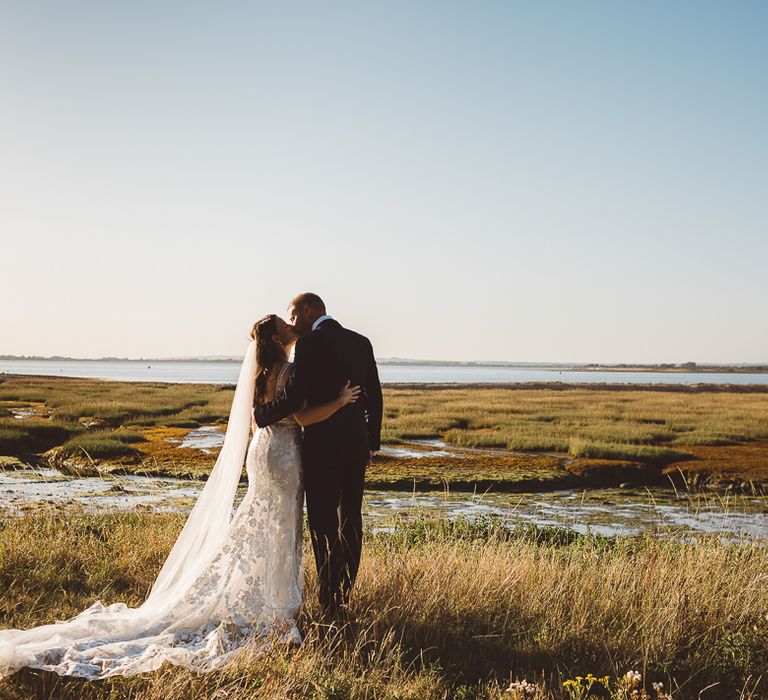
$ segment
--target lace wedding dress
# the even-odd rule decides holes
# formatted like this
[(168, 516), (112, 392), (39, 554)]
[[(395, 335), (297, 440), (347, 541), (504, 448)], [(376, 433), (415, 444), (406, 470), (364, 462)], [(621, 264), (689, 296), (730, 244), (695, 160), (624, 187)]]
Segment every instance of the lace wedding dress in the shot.
[[(211, 474), (146, 601), (136, 609), (119, 602), (106, 606), (99, 601), (72, 619), (27, 630), (0, 630), (0, 676), (10, 675), (24, 666), (92, 679), (148, 672), (168, 662), (203, 672), (222, 666), (242, 647), (256, 653), (271, 644), (302, 641), (295, 622), (301, 602), (303, 585), (302, 544), (303, 494), (301, 481), (300, 428), (292, 417), (256, 432), (249, 446), (250, 416), (254, 393), (255, 343), (251, 343), (245, 356), (233, 402), (224, 444)], [(232, 517), (233, 504), (244, 458), (248, 477), (248, 490), (243, 500)], [(278, 378), (278, 390), (284, 385), (288, 364)]]

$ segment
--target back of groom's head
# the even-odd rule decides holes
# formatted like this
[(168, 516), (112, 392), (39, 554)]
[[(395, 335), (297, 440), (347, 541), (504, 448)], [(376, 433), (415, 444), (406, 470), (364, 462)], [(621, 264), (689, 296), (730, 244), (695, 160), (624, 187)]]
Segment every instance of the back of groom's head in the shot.
[(310, 332), (315, 321), (326, 314), (326, 308), (324, 303), (318, 295), (310, 292), (305, 292), (294, 297), (289, 303), (288, 308), (290, 322), (301, 336)]
[(297, 310), (300, 310), (305, 307), (309, 307), (314, 312), (318, 314), (318, 317), (326, 314), (326, 308), (324, 303), (320, 296), (311, 292), (305, 292), (295, 296), (289, 303), (288, 307), (289, 309), (293, 308)]

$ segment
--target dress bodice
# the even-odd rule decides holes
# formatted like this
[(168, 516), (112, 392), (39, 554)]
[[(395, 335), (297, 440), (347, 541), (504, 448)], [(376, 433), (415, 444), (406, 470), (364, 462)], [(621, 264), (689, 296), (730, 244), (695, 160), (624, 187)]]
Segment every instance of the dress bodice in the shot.
[[(276, 397), (283, 391), (288, 380), (292, 363), (287, 361), (280, 370), (277, 377), (275, 397)], [(275, 423), (275, 425), (283, 425), (290, 426), (297, 430), (299, 426), (292, 414)]]

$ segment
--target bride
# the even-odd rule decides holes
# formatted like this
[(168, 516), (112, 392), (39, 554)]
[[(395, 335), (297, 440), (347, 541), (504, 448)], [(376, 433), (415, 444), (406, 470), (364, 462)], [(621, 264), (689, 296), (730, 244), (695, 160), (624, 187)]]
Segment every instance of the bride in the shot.
[[(276, 315), (269, 315), (254, 324), (233, 399), (224, 443), (212, 472), (144, 603), (136, 609), (119, 602), (106, 606), (98, 601), (72, 619), (27, 630), (0, 630), (0, 678), (27, 666), (90, 679), (149, 672), (168, 662), (203, 672), (222, 666), (244, 644), (257, 651), (273, 643), (302, 641), (296, 623), (303, 587), (302, 543), (303, 499), (300, 454), (301, 426), (324, 421), (343, 406), (358, 399), (359, 387), (344, 387), (336, 401), (306, 408), (267, 428), (257, 429), (248, 445), (252, 403), (271, 401), (284, 386), (290, 365), (287, 358), (298, 336), (292, 327)], [(249, 489), (232, 517), (234, 498), (245, 460)]]

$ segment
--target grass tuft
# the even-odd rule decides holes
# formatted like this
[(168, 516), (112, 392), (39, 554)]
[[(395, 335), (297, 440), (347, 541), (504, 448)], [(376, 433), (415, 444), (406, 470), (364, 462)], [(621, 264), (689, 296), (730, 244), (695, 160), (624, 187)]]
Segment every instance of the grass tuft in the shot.
[(124, 457), (136, 457), (141, 453), (131, 445), (147, 440), (142, 435), (134, 432), (115, 431), (113, 432), (103, 432), (84, 434), (71, 439), (62, 446), (60, 452), (61, 456), (80, 456), (84, 453), (90, 457), (102, 459)]
[(572, 438), (569, 443), (569, 454), (574, 457), (597, 459), (611, 459), (615, 460), (626, 459), (634, 460), (650, 464), (664, 464), (675, 461), (679, 461), (691, 458), (690, 453), (663, 447), (656, 447), (648, 445), (635, 445), (615, 443), (594, 442), (581, 438)]

